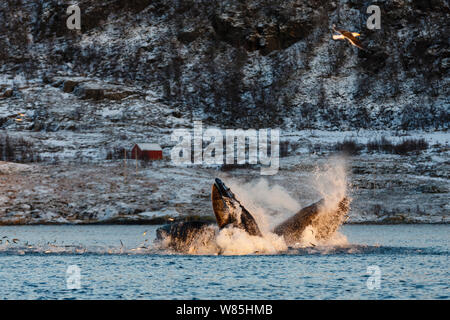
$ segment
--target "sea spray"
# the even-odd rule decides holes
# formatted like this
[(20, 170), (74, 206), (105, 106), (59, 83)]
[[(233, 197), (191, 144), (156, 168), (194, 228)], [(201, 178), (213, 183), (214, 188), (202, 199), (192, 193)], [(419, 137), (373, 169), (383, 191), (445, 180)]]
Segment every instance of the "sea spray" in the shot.
[(348, 244), (348, 241), (346, 236), (342, 234), (338, 231), (334, 232), (330, 238), (326, 240), (319, 240), (316, 238), (317, 230), (312, 226), (308, 226), (304, 231), (302, 235), (301, 241), (294, 246), (296, 248), (314, 247), (337, 246), (344, 246)]
[[(348, 186), (346, 161), (342, 158), (336, 157), (331, 159), (322, 167), (315, 169), (314, 174), (313, 185), (316, 191), (324, 201), (323, 207), (320, 213), (313, 219), (312, 223), (313, 231), (316, 230), (316, 238), (325, 238), (327, 243), (333, 246), (337, 239), (338, 228), (346, 221), (351, 200), (348, 196), (347, 188)], [(321, 231), (320, 235), (317, 234), (317, 230)], [(341, 236), (340, 243), (344, 241)]]
[(339, 203), (347, 194), (347, 167), (344, 159), (339, 157), (331, 158), (331, 159), (321, 167), (316, 167), (314, 171), (312, 185), (320, 197), (324, 199), (326, 208), (332, 209), (336, 209)]
[[(187, 239), (180, 241), (175, 246), (178, 251), (190, 254), (221, 254), (228, 255), (263, 254), (273, 254), (286, 251), (288, 247), (284, 237), (273, 233), (275, 226), (291, 217), (301, 209), (300, 199), (294, 199), (284, 187), (275, 184), (271, 185), (264, 178), (246, 183), (235, 180), (226, 181), (233, 191), (238, 201), (251, 213), (260, 229), (262, 237), (252, 236), (243, 230), (229, 226), (220, 230), (216, 227), (210, 227), (197, 233), (193, 233)], [(350, 201), (347, 197), (347, 170), (343, 159), (333, 158), (325, 164), (315, 169), (311, 178), (307, 181), (299, 182), (315, 192), (317, 200), (323, 199), (319, 207), (319, 213), (312, 218), (309, 224), (305, 229), (298, 240), (290, 241), (289, 245), (297, 248), (323, 246), (340, 246), (348, 244), (346, 238), (338, 232), (338, 228), (345, 222)], [(173, 242), (169, 247), (174, 247)]]
[(220, 249), (220, 253), (224, 255), (235, 255), (260, 254), (275, 254), (287, 250), (287, 247), (284, 241), (283, 237), (281, 237), (269, 232), (263, 233), (263, 237), (253, 236), (250, 235), (242, 229), (234, 228), (224, 228), (219, 233), (216, 239), (216, 243)]
[[(347, 245), (347, 238), (338, 232), (338, 228), (345, 222), (350, 201), (347, 195), (347, 167), (344, 159), (335, 157), (328, 160), (324, 165), (316, 167), (310, 180), (302, 183), (314, 189), (318, 199), (324, 199), (323, 206), (320, 213), (313, 219), (312, 224), (305, 229), (301, 240), (295, 245), (301, 247), (323, 245)], [(229, 181), (230, 185), (241, 202), (254, 216), (266, 239), (278, 240), (271, 231), (279, 224), (295, 214), (302, 206), (299, 199), (293, 198), (286, 189), (278, 185), (270, 185), (266, 179), (260, 179), (255, 182), (243, 183), (236, 181)]]
[(294, 214), (301, 209), (300, 203), (290, 195), (286, 189), (279, 185), (269, 185), (269, 183), (266, 179), (260, 178), (256, 182), (242, 183), (233, 180), (228, 183), (243, 206), (249, 210), (256, 220), (261, 230), (266, 231), (273, 230), (274, 227)]

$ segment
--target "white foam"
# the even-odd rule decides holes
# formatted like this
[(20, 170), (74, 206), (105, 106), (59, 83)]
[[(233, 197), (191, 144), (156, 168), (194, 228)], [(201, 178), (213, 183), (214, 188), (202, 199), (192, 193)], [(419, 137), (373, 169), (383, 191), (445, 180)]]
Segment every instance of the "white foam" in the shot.
[(249, 235), (248, 233), (241, 229), (235, 228), (226, 228), (221, 230), (216, 238), (217, 245), (220, 249), (220, 253), (224, 255), (235, 255), (260, 254), (275, 254), (287, 250), (287, 246), (283, 238), (279, 236), (269, 232), (263, 234), (263, 237)]

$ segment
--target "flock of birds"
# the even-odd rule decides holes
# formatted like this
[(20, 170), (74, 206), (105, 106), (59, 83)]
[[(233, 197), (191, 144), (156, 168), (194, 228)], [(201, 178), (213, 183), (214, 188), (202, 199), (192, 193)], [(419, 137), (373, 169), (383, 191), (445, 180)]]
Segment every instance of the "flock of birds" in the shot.
[(10, 240), (12, 241), (9, 241), (9, 238), (7, 236), (3, 236), (0, 240), (0, 245), (2, 244), (9, 245), (11, 243), (17, 244), (20, 240), (16, 238)]
[[(44, 246), (37, 245), (33, 245), (26, 241), (23, 246), (20, 246), (21, 251), (24, 255), (25, 251), (22, 249), (34, 249), (38, 252), (51, 253), (60, 252), (60, 249), (65, 249), (69, 248), (75, 250), (75, 253), (87, 253), (87, 248), (83, 247), (79, 247), (72, 245), (64, 245), (64, 241), (58, 245), (55, 240), (52, 242), (48, 242)], [(8, 248), (12, 245), (16, 244), (20, 244), (20, 240), (16, 238), (12, 238), (12, 239), (7, 236), (3, 236), (0, 240), (0, 245), (3, 249)], [(135, 248), (128, 249), (132, 252), (141, 250), (145, 250), (152, 249), (148, 238), (142, 242)], [(110, 248), (106, 251), (110, 254), (119, 253), (125, 253), (128, 251), (124, 244), (122, 240), (119, 239), (120, 244), (119, 251), (117, 251), (117, 248)], [(146, 231), (141, 235), (144, 237), (149, 233)], [(42, 249), (46, 247), (45, 251)]]

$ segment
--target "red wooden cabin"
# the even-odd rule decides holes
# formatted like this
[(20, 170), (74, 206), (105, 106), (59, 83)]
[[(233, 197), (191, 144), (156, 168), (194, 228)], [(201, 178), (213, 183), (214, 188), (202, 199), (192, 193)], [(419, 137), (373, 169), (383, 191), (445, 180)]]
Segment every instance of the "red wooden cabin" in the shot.
[(135, 144), (131, 152), (131, 157), (132, 159), (145, 160), (162, 160), (163, 158), (162, 148), (157, 144), (143, 143), (137, 143), (139, 144)]

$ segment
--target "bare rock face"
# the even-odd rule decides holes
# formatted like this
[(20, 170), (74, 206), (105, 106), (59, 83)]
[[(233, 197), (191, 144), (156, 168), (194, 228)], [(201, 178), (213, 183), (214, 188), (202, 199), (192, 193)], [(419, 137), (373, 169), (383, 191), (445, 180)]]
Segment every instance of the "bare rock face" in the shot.
[(73, 93), (81, 99), (86, 100), (90, 99), (95, 100), (101, 100), (105, 98), (104, 90), (101, 86), (94, 84), (86, 84), (88, 85), (84, 85), (78, 86)]
[(63, 91), (67, 93), (69, 93), (73, 92), (75, 88), (79, 83), (79, 82), (70, 79), (66, 81), (65, 81), (63, 85)]
[[(380, 2), (382, 26), (380, 30), (366, 29), (367, 8), (373, 1), (308, 1), (292, 0), (273, 2), (258, 0), (201, 1), (187, 0), (128, 1), (115, 0), (105, 3), (82, 0), (78, 2), (82, 12), (82, 31), (73, 31), (66, 28), (66, 2), (60, 0), (16, 1), (11, 0), (0, 3), (0, 20), (6, 22), (0, 26), (0, 69), (2, 74), (24, 74), (29, 78), (60, 74), (75, 78), (79, 76), (113, 82), (138, 84), (143, 90), (158, 92), (164, 104), (209, 122), (231, 127), (279, 127), (291, 129), (317, 128), (335, 130), (364, 128), (383, 129), (447, 129), (449, 122), (449, 31), (448, 17), (450, 10), (448, 0)], [(83, 82), (68, 80), (61, 84), (63, 92), (74, 93), (79, 99), (100, 100), (107, 99), (120, 100), (130, 95), (127, 90), (112, 90)], [(334, 23), (344, 29), (359, 31), (366, 52), (353, 47), (344, 41), (331, 41), (331, 27)]]
[[(313, 28), (313, 22), (307, 14), (292, 14), (289, 9), (291, 7), (288, 3), (285, 7), (268, 7), (266, 11), (254, 5), (247, 7), (241, 3), (236, 3), (230, 2), (223, 10), (215, 12), (211, 20), (212, 25), (217, 38), (237, 48), (243, 47), (248, 52), (258, 51), (265, 56), (273, 51), (286, 49), (297, 42), (307, 38), (311, 29)], [(249, 11), (255, 19), (250, 19), (245, 13)], [(313, 19), (317, 18), (313, 15)]]
[(0, 174), (5, 174), (18, 172), (22, 172), (29, 171), (33, 169), (33, 167), (29, 165), (23, 164), (14, 163), (10, 162), (0, 161)]
[(92, 99), (93, 100), (100, 100), (104, 99), (111, 100), (121, 100), (129, 96), (138, 93), (130, 89), (123, 86), (94, 82), (86, 82), (88, 83), (81, 84), (75, 87), (73, 93), (81, 99), (86, 100)]
[(54, 87), (62, 89), (66, 93), (72, 93), (81, 100), (96, 100), (96, 101), (105, 99), (110, 100), (121, 100), (130, 96), (138, 93), (136, 90), (122, 85), (113, 84), (103, 81), (94, 80), (82, 77), (55, 77), (51, 82)]
[(9, 88), (6, 89), (1, 93), (1, 97), (5, 98), (9, 98), (13, 96), (13, 89)]
[(0, 86), (0, 98), (9, 98), (13, 96), (14, 92), (13, 88), (7, 87), (9, 86), (1, 85)]

